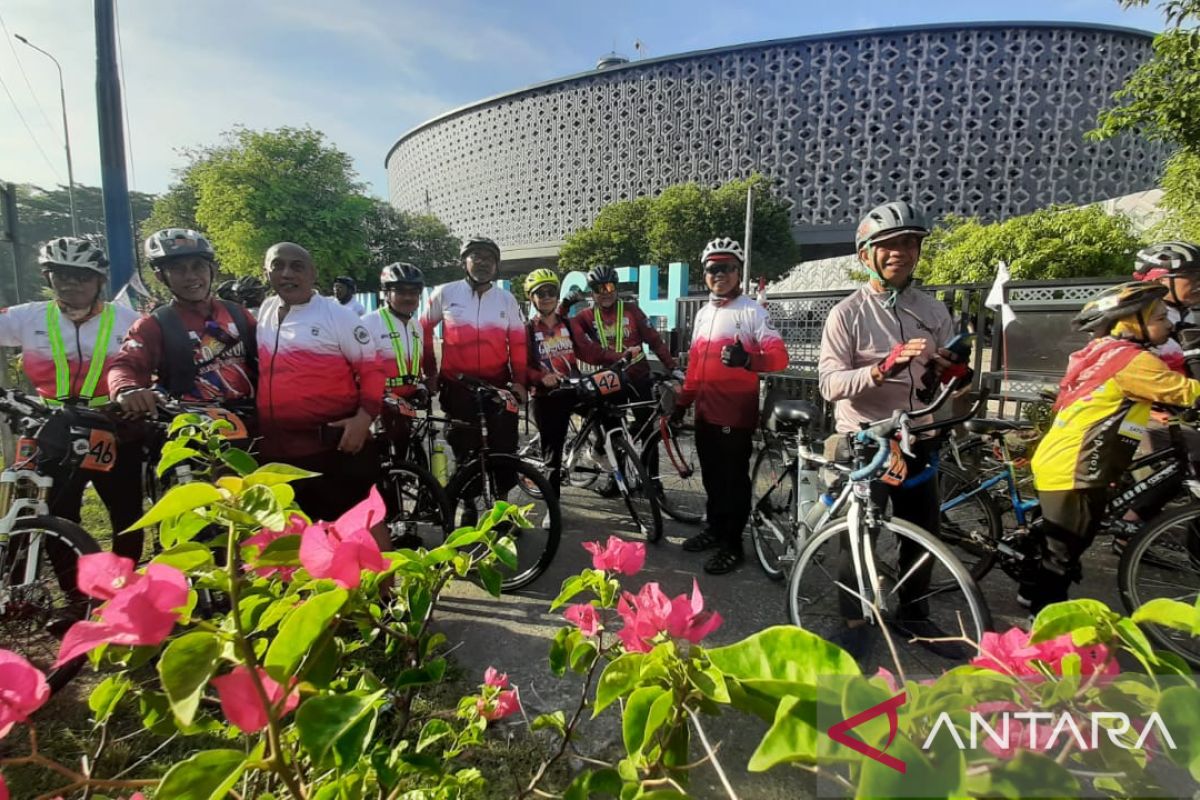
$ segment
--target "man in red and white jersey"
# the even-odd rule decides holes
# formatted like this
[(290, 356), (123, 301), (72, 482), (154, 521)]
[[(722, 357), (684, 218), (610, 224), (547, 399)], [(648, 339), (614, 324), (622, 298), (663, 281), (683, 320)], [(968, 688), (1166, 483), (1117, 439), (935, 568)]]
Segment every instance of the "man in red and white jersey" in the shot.
[(371, 337), (357, 315), (334, 299), (315, 292), (316, 268), (310, 253), (298, 244), (283, 242), (272, 246), (265, 255), (266, 274), (276, 295), (267, 299), (261, 308), (258, 332), (259, 377), (257, 402), (262, 439), (260, 450), (265, 460), (279, 461), (319, 473), (320, 477), (295, 482), (296, 501), (314, 519), (332, 520), (366, 497), (377, 477), (379, 464), (368, 430), (379, 414), (384, 394), (384, 374)]
[[(139, 315), (129, 307), (105, 302), (102, 295), (109, 272), (107, 258), (99, 246), (85, 239), (64, 236), (49, 240), (39, 250), (38, 261), (54, 299), (28, 303), (0, 310), (0, 346), (21, 348), (23, 370), (46, 405), (76, 404), (94, 406), (108, 403), (107, 368), (127, 331)], [(115, 463), (109, 472), (78, 470), (56, 476), (49, 502), (51, 514), (79, 523), (83, 491), (90, 479), (107, 508), (114, 532), (124, 530), (142, 515), (142, 495), (140, 489), (140, 444), (118, 445)], [(141, 531), (116, 535), (113, 548), (118, 554), (137, 559), (141, 557), (142, 537)]]
[[(461, 248), (465, 279), (440, 285), (431, 294), (422, 320), (424, 340), (423, 362), (432, 388), (440, 390), (441, 408), (450, 418), (477, 424), (477, 409), (472, 392), (454, 379), (460, 374), (485, 381), (496, 388), (510, 387), (521, 404), (526, 401), (527, 337), (521, 310), (512, 294), (494, 285), (500, 262), (500, 247), (488, 237), (472, 237)], [(509, 453), (516, 452), (518, 415), (508, 408), (495, 408), (488, 417), (489, 445), (495, 451)], [(465, 463), (481, 444), (480, 432), (458, 427), (446, 435), (458, 463)], [(433, 332), (439, 324), (443, 327), (440, 372), (434, 348)]]
[(759, 404), (758, 373), (783, 370), (789, 363), (788, 351), (763, 306), (741, 293), (741, 271), (745, 253), (738, 242), (727, 237), (710, 240), (702, 254), (706, 283), (710, 291), (710, 301), (696, 314), (684, 386), (677, 407), (695, 404), (697, 453), (707, 498), (707, 529), (685, 541), (683, 549), (695, 552), (719, 548), (703, 567), (709, 574), (725, 574), (743, 563), (742, 533), (749, 516), (751, 501), (750, 462)]

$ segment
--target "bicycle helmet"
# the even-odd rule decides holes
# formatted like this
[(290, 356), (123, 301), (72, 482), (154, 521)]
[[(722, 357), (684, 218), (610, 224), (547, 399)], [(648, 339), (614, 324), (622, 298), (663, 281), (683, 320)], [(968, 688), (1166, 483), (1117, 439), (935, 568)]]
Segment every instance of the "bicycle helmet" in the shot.
[(109, 273), (108, 266), (109, 262), (102, 248), (88, 239), (64, 236), (49, 240), (39, 249), (38, 262), (44, 269), (54, 266), (73, 267), (92, 271), (106, 277)]
[(261, 305), (266, 295), (266, 287), (261, 279), (256, 276), (249, 276), (239, 280), (235, 285), (234, 290), (238, 301), (249, 307), (256, 307)]
[(144, 255), (152, 266), (156, 268), (173, 259), (188, 256), (197, 256), (212, 262), (216, 261), (215, 250), (204, 235), (194, 230), (178, 228), (171, 228), (157, 231), (144, 241)]
[(237, 302), (239, 299), (237, 289), (237, 282), (234, 280), (225, 280), (216, 287), (214, 294), (219, 298), (224, 300)]
[(931, 233), (924, 216), (909, 203), (902, 201), (892, 201), (871, 209), (861, 220), (856, 228), (855, 239), (856, 251), (875, 243), (906, 234), (914, 234), (923, 238)]
[(396, 262), (383, 267), (380, 274), (380, 285), (383, 290), (401, 286), (409, 286), (424, 287), (424, 277), (422, 271), (414, 265), (404, 262)]
[(541, 286), (548, 284), (552, 284), (556, 287), (560, 285), (560, 280), (557, 274), (552, 270), (543, 268), (534, 270), (527, 275), (524, 281), (523, 286), (526, 296), (531, 297), (536, 289)]
[(745, 253), (739, 242), (729, 237), (721, 237), (712, 240), (705, 245), (701, 257), (702, 266), (715, 256), (726, 255), (736, 257), (740, 265), (745, 263)]
[(1120, 320), (1136, 315), (1144, 329), (1144, 319), (1140, 316), (1156, 302), (1164, 299), (1168, 292), (1167, 287), (1154, 283), (1134, 281), (1106, 288), (1086, 302), (1084, 306), (1071, 323), (1073, 328), (1099, 335), (1107, 335)]
[(471, 250), (478, 249), (488, 250), (493, 253), (497, 261), (501, 261), (501, 252), (497, 243), (490, 238), (482, 236), (470, 236), (462, 245), (460, 251), (460, 258), (464, 260)]
[(357, 287), (356, 282), (352, 277), (343, 275), (336, 277), (333, 281), (333, 285), (341, 284), (347, 288), (351, 294), (357, 293)]
[(620, 281), (616, 271), (612, 266), (595, 266), (588, 272), (586, 277), (588, 286), (591, 287), (608, 283), (616, 284)]
[(1191, 272), (1200, 271), (1200, 247), (1192, 243), (1181, 241), (1169, 241), (1152, 244), (1136, 253), (1133, 277), (1139, 280), (1152, 281), (1164, 277), (1169, 277), (1181, 272)]

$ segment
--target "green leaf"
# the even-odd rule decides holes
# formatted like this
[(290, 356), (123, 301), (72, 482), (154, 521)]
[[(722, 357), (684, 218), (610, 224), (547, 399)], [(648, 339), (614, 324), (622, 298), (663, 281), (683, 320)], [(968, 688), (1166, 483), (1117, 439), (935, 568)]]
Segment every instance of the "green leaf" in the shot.
[(100, 725), (107, 721), (121, 700), (132, 685), (131, 681), (123, 674), (116, 674), (108, 677), (95, 687), (89, 695), (88, 705), (93, 714), (93, 719), (96, 725)]
[(256, 631), (264, 631), (276, 625), (290, 613), (300, 601), (300, 597), (294, 594), (290, 594), (282, 597), (272, 603), (261, 616), (256, 627)]
[(1200, 691), (1191, 686), (1173, 686), (1162, 693), (1157, 710), (1176, 747), (1172, 749), (1165, 746), (1160, 737), (1159, 745), (1163, 748), (1171, 761), (1190, 770), (1194, 779), (1200, 780)]
[(499, 571), (485, 563), (481, 563), (477, 565), (477, 572), (485, 590), (494, 597), (500, 597), (502, 592), (502, 587), (503, 577)]
[(267, 651), (264, 666), (275, 680), (282, 682), (292, 674), (300, 660), (346, 603), (348, 592), (343, 589), (334, 589), (312, 597), (289, 613)]
[(585, 639), (579, 642), (572, 648), (570, 658), (570, 668), (574, 671), (581, 674), (586, 673), (591, 667), (598, 655), (598, 650), (595, 644)]
[(1200, 635), (1200, 609), (1193, 605), (1166, 598), (1154, 598), (1136, 609), (1131, 617), (1138, 624), (1149, 623), (1184, 631), (1194, 636)]
[(198, 534), (211, 524), (210, 520), (191, 511), (163, 520), (159, 526), (159, 538), (163, 548), (171, 548), (177, 544), (190, 541)]
[(168, 565), (186, 573), (207, 568), (213, 566), (214, 562), (211, 550), (205, 545), (194, 542), (184, 542), (158, 555), (152, 559), (152, 563)]
[(416, 752), (422, 752), (441, 739), (454, 735), (454, 730), (450, 724), (444, 720), (438, 719), (431, 719), (422, 727), (416, 747)]
[(1100, 601), (1084, 598), (1049, 605), (1038, 614), (1033, 623), (1029, 640), (1031, 644), (1049, 640), (1078, 629), (1092, 627), (1098, 630), (1111, 630), (1121, 617)]
[(176, 719), (181, 726), (188, 726), (193, 722), (204, 688), (216, 671), (221, 651), (221, 642), (215, 634), (207, 632), (191, 632), (169, 642), (157, 666), (158, 673)]
[(566, 721), (565, 714), (562, 710), (558, 710), (552, 713), (539, 715), (531, 723), (531, 731), (536, 731), (544, 729), (551, 729), (557, 732), (561, 736), (566, 737)]
[(144, 728), (157, 736), (165, 737), (174, 734), (177, 730), (170, 708), (170, 704), (165, 694), (154, 692), (144, 692), (138, 697), (139, 707), (139, 713)]
[(567, 788), (563, 796), (563, 800), (590, 800), (594, 798), (606, 796), (615, 798), (620, 795), (622, 787), (622, 780), (618, 771), (610, 767), (596, 771), (586, 770), (578, 775)]
[(639, 680), (642, 666), (646, 656), (640, 653), (625, 653), (612, 661), (604, 668), (597, 685), (595, 704), (592, 717), (594, 718), (616, 699), (632, 690)]
[(167, 445), (163, 447), (161, 457), (156, 468), (156, 475), (160, 478), (169, 470), (178, 464), (189, 459), (201, 457), (203, 455), (200, 451), (184, 446), (171, 447)]
[(301, 540), (300, 535), (289, 534), (280, 537), (269, 543), (257, 556), (253, 557), (253, 563), (257, 566), (299, 566), (299, 551)]
[(1062, 766), (1047, 756), (1027, 751), (1020, 751), (1014, 758), (991, 767), (986, 774), (988, 779), (983, 791), (973, 792), (973, 796), (995, 796), (1020, 800), (1030, 797), (1049, 797), (1072, 798), (1080, 796), (1080, 787), (1076, 778)]
[(456, 549), (460, 549), (477, 543), (483, 539), (485, 535), (485, 531), (479, 530), (468, 526), (459, 528), (452, 533), (442, 545), (446, 547)]
[(549, 649), (549, 663), (551, 671), (556, 677), (562, 677), (566, 669), (570, 652), (569, 642), (574, 629), (564, 627), (558, 629)]
[(585, 583), (585, 577), (582, 575), (573, 575), (564, 580), (559, 595), (555, 598), (550, 607), (550, 611), (554, 611), (572, 599), (586, 588)]
[(220, 501), (223, 497), (214, 485), (202, 482), (195, 482), (173, 487), (144, 515), (126, 530), (134, 530), (152, 525), (161, 521)]
[(816, 758), (819, 733), (814, 723), (817, 717), (814, 702), (797, 697), (784, 697), (778, 704), (773, 723), (758, 745), (747, 766), (751, 772), (764, 771), (786, 761), (801, 761), (812, 763)]
[(894, 740), (885, 752), (904, 762), (906, 771), (901, 773), (886, 765), (870, 758), (862, 758), (856, 795), (860, 798), (909, 797), (936, 797), (941, 798), (962, 797), (965, 774), (965, 762), (961, 752), (955, 751), (956, 760), (952, 763), (934, 763), (929, 754), (921, 750), (916, 743), (901, 735)]
[(319, 473), (312, 472), (285, 464), (277, 463), (270, 463), (260, 467), (244, 477), (247, 485), (258, 485), (271, 486), (282, 483), (286, 483), (307, 478), (316, 477)]
[(285, 515), (270, 487), (261, 485), (254, 485), (247, 488), (240, 494), (239, 499), (240, 510), (252, 517), (255, 522), (262, 527), (269, 530), (279, 531), (285, 529), (287, 522)]
[(511, 537), (505, 536), (489, 544), (490, 550), (504, 566), (512, 570), (518, 569), (518, 558), (516, 550), (515, 543)]
[(156, 800), (223, 800), (236, 784), (245, 768), (246, 754), (235, 750), (211, 750), (198, 753), (174, 765), (164, 776), (155, 793)]
[(246, 476), (253, 473), (257, 467), (257, 463), (253, 457), (246, 451), (236, 448), (228, 448), (221, 453), (220, 457), (223, 462), (232, 469), (240, 476)]
[(640, 755), (644, 744), (653, 734), (658, 726), (651, 728), (651, 722), (656, 718), (659, 725), (663, 721), (652, 713), (659, 700), (665, 698), (668, 704), (673, 700), (671, 693), (661, 686), (641, 686), (631, 693), (625, 705), (622, 722), (623, 741), (627, 752), (634, 757)]
[(316, 764), (326, 764), (331, 755), (331, 751), (338, 739), (351, 733), (361, 721), (374, 716), (378, 702), (385, 692), (381, 691), (368, 694), (356, 691), (341, 694), (327, 695), (311, 698), (300, 705), (296, 713), (295, 724), (300, 742)]
[(443, 657), (432, 660), (420, 667), (404, 669), (392, 682), (391, 688), (395, 691), (415, 686), (434, 684), (440, 682), (444, 676), (446, 667), (446, 661)]

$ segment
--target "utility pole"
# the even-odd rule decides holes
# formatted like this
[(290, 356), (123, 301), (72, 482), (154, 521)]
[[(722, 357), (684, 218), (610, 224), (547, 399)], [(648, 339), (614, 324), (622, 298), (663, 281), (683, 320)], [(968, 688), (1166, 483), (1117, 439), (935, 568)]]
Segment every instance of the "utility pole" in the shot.
[(20, 302), (19, 293), (19, 277), (20, 267), (18, 233), (18, 219), (16, 199), (16, 186), (10, 182), (0, 186), (0, 200), (3, 208), (4, 222), (0, 240), (10, 243), (13, 262), (13, 295), (12, 302), (4, 305), (15, 305)]
[(68, 190), (72, 232), (72, 236), (78, 236), (78, 226), (74, 195), (74, 188), (73, 169), (69, 133), (67, 110), (65, 95), (65, 87), (61, 65), (52, 54), (32, 43), (22, 35), (15, 33), (15, 38), (32, 49), (50, 58), (57, 68), (60, 87), (60, 96), (68, 178)]
[(136, 261), (127, 176), (121, 90), (117, 62), (113, 0), (94, 0), (94, 9), (97, 57), (97, 103), (105, 224), (110, 266), (110, 290), (115, 297), (132, 276)]

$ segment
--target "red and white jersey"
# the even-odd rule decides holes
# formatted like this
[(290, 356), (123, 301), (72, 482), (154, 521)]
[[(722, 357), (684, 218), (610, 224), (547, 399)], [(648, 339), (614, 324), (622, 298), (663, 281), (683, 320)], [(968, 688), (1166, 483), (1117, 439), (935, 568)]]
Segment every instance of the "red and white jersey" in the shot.
[[(383, 372), (387, 392), (402, 397), (412, 394), (422, 372), (422, 347), (423, 337), (422, 326), (414, 315), (406, 322), (402, 321), (384, 306), (377, 310), (367, 314), (360, 319), (370, 335), (376, 351), (376, 357)], [(383, 314), (388, 314), (393, 326), (389, 326)]]
[(361, 408), (373, 417), (378, 415), (383, 401), (384, 379), (372, 338), (356, 314), (333, 299), (315, 294), (307, 304), (292, 306), (283, 321), (279, 322), (280, 298), (274, 296), (264, 301), (257, 327), (259, 378), (257, 402), (264, 454), (300, 457), (320, 451), (319, 439), (313, 433), (326, 424), (353, 416)]
[(442, 331), (441, 373), (453, 379), (460, 374), (482, 379), (498, 387), (510, 382), (526, 385), (527, 344), (524, 321), (516, 300), (509, 292), (493, 286), (481, 295), (465, 280), (440, 285), (431, 293), (422, 321), (424, 329), (424, 357), (426, 375), (433, 375), (438, 367), (433, 344), (433, 330), (441, 323)]
[[(58, 394), (57, 377), (48, 325), (48, 310), (51, 301), (37, 301), (0, 310), (0, 346), (21, 348), (23, 370), (42, 398), (56, 398)], [(58, 314), (58, 325), (68, 371), (65, 397), (78, 397), (85, 382), (101, 327), (103, 310), (77, 325), (63, 313)], [(107, 373), (112, 358), (116, 355), (127, 332), (140, 315), (129, 307), (118, 304), (104, 304), (113, 314), (107, 343), (104, 347), (105, 363), (92, 397), (108, 397)]]
[[(778, 371), (787, 368), (789, 357), (781, 336), (772, 325), (765, 309), (752, 299), (740, 293), (732, 299), (711, 299), (698, 313), (694, 322), (684, 389), (679, 400), (685, 404), (695, 403), (697, 420), (732, 428), (749, 429), (756, 427), (759, 402), (758, 373)], [(749, 368), (724, 366), (720, 359), (722, 348), (733, 344), (738, 339), (750, 355)]]

